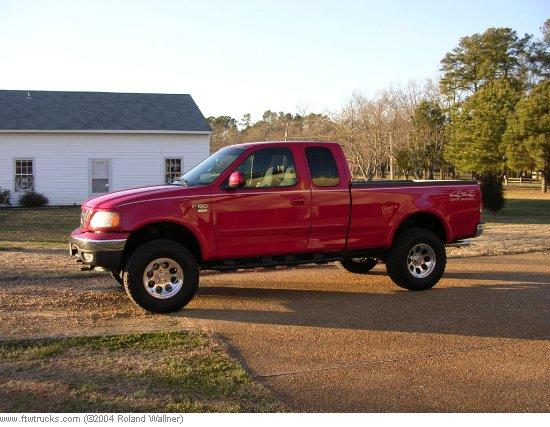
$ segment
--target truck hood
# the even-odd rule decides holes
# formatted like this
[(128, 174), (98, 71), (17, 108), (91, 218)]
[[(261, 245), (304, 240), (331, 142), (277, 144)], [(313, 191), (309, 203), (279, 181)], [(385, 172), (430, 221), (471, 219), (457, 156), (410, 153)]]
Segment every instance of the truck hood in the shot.
[(116, 208), (129, 203), (143, 202), (155, 199), (178, 197), (187, 197), (195, 195), (198, 197), (203, 196), (209, 193), (208, 187), (185, 187), (177, 185), (161, 185), (159, 186), (152, 186), (128, 189), (117, 191), (92, 198), (85, 201), (82, 206), (87, 208), (102, 209), (109, 209)]

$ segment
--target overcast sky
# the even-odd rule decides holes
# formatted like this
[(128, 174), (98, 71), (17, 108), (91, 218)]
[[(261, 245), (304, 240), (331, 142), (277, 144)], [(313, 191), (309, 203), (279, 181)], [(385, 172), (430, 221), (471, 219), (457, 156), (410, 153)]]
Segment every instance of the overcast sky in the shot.
[(175, 1), (163, 0), (93, 1), (0, 0), (0, 89), (191, 93), (205, 115), (231, 115), (239, 119), (247, 111), (257, 118), (266, 110), (295, 112), (299, 109), (318, 112), (336, 109), (356, 90), (371, 95), (390, 84), (404, 83), (410, 79), (438, 78), (439, 60), (457, 44), (460, 37), (482, 31), (491, 26), (508, 26), (522, 33), (539, 34), (539, 28), (550, 15), (550, 0), (514, 1), (354, 1), (350, 0), (240, 1)]

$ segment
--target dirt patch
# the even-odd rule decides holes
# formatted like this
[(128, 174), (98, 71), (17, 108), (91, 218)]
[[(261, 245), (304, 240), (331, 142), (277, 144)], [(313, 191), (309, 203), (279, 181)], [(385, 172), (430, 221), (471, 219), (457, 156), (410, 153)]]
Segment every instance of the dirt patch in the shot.
[(68, 254), (68, 250), (62, 251), (53, 249), (37, 248), (26, 248), (28, 249), (6, 250), (0, 250), (0, 283), (11, 280), (37, 278), (37, 279), (59, 277), (68, 278), (75, 277), (75, 278), (104, 276), (106, 273), (96, 272), (81, 272), (75, 262)]
[(458, 248), (447, 248), (448, 257), (460, 257), (483, 256), (513, 254), (550, 251), (550, 225), (542, 224), (487, 224), (483, 235), (478, 238), (472, 240), (472, 244), (468, 247)]

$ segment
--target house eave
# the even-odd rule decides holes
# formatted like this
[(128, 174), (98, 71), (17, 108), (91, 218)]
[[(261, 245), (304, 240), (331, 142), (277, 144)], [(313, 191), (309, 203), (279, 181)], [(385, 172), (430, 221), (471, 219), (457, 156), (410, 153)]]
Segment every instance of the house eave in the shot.
[(19, 129), (15, 130), (4, 129), (0, 129), (0, 133), (76, 133), (99, 134), (173, 134), (196, 135), (210, 135), (213, 131), (194, 131), (172, 130), (97, 130), (53, 130), (33, 129), (23, 130)]

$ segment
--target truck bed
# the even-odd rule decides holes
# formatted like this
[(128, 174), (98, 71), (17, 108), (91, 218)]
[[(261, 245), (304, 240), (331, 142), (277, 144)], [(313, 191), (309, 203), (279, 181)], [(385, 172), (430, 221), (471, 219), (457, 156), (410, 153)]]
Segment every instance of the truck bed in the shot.
[(480, 196), (477, 181), (446, 180), (414, 181), (410, 180), (390, 181), (351, 182), (351, 216), (348, 237), (348, 249), (355, 249), (370, 247), (390, 247), (398, 225), (412, 215), (421, 215), (435, 217), (445, 226), (442, 232), (445, 241), (450, 242), (475, 235), (479, 217)]

